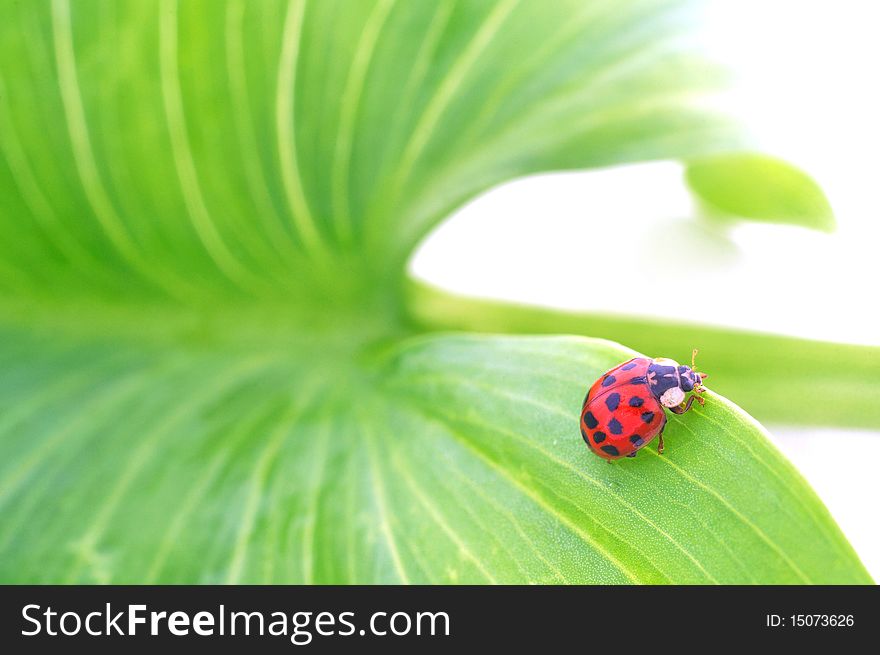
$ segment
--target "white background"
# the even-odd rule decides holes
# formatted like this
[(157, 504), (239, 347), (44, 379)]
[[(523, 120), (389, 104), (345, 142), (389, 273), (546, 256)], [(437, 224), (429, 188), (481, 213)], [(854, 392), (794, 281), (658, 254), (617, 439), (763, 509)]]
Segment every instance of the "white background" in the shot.
[[(839, 227), (832, 236), (792, 227), (742, 224), (721, 235), (694, 222), (692, 202), (682, 182), (680, 165), (666, 162), (583, 173), (546, 174), (505, 184), (476, 199), (429, 237), (411, 264), (415, 276), (456, 292), (563, 308), (670, 317), (836, 341), (880, 345), (880, 265), (880, 1), (719, 0), (712, 5), (705, 38), (707, 50), (733, 65), (742, 79), (726, 100), (755, 130), (767, 151), (796, 162), (821, 184), (834, 207)], [(873, 471), (880, 461), (880, 432), (769, 426), (774, 438), (823, 498), (876, 580), (880, 580), (879, 476)], [(662, 280), (662, 287), (649, 303), (634, 307), (627, 296), (586, 283), (605, 265), (612, 266), (623, 247), (639, 255), (666, 249), (692, 260), (696, 273)], [(648, 269), (614, 267), (622, 282), (642, 280)], [(834, 451), (851, 456), (829, 458), (828, 441), (836, 443)]]

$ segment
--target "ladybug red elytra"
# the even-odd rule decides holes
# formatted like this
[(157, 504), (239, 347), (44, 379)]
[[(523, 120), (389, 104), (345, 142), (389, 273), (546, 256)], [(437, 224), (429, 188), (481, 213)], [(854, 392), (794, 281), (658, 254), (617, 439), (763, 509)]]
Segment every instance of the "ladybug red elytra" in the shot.
[[(677, 414), (687, 413), (695, 399), (704, 405), (702, 382), (708, 375), (695, 370), (696, 348), (692, 355), (692, 365), (688, 367), (666, 358), (651, 359), (642, 357), (634, 358), (609, 370), (592, 385), (585, 397), (580, 420), (580, 428), (583, 439), (592, 452), (608, 461), (626, 457), (635, 457), (637, 451), (659, 435), (658, 453), (662, 454), (664, 447), (662, 434), (667, 420), (664, 407)], [(687, 392), (693, 392), (691, 396), (685, 401)]]

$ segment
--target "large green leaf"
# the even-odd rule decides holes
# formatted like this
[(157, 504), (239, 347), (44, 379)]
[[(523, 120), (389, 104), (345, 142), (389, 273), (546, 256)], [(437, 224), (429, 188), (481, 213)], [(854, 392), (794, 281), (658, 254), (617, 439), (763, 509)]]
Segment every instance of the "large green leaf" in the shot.
[(113, 295), (152, 294), (193, 303), (208, 295), (273, 296), (299, 302), (302, 295), (343, 304), (360, 303), (399, 279), (412, 247), (433, 225), (466, 199), (500, 181), (539, 170), (607, 165), (632, 160), (706, 156), (742, 142), (728, 118), (706, 108), (708, 93), (720, 84), (720, 72), (692, 54), (682, 25), (691, 19), (691, 3), (644, 0), (629, 2), (515, 2), (264, 1), (122, 2), (52, 0), (2, 4), (0, 93), (3, 283), (9, 290)]
[(743, 147), (738, 128), (705, 101), (724, 76), (691, 51), (691, 3), (655, 1), (603, 2), (207, 1), (1, 1), (0, 6), (0, 244), (0, 571), (3, 581), (180, 582), (616, 581), (621, 582), (868, 582), (866, 573), (821, 504), (750, 419), (718, 396), (669, 428), (670, 453), (609, 465), (591, 456), (580, 442), (575, 420), (585, 385), (630, 352), (597, 341), (422, 335), (406, 319), (403, 271), (413, 245), (456, 206), (494, 183), (536, 171), (661, 158), (699, 159)]
[(159, 344), (133, 346), (121, 337), (85, 342), (3, 332), (3, 396), (17, 401), (3, 416), (4, 457), (0, 471), (4, 517), (0, 539), (0, 575), (6, 580), (89, 582), (515, 582), (840, 583), (869, 581), (852, 551), (811, 489), (765, 438), (759, 425), (718, 395), (681, 418), (673, 417), (666, 433), (667, 455), (647, 447), (635, 460), (609, 464), (587, 452), (576, 428), (584, 384), (633, 353), (609, 343), (579, 338), (516, 338), (442, 335), (411, 338), (375, 352), (354, 371), (296, 349), (243, 353), (240, 348), (171, 350)]

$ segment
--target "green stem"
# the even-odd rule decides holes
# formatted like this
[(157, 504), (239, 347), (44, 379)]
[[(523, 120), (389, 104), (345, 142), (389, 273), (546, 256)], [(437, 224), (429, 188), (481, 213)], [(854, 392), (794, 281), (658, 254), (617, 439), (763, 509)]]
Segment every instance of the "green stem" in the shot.
[(568, 312), (458, 296), (412, 281), (407, 293), (411, 319), (424, 329), (460, 330), (504, 333), (577, 334), (608, 339), (635, 349), (647, 355), (672, 357), (681, 362), (689, 362), (692, 348), (699, 348), (698, 366), (710, 374), (707, 386), (737, 403), (763, 422), (878, 428), (880, 424), (880, 348), (840, 344), (655, 319)]

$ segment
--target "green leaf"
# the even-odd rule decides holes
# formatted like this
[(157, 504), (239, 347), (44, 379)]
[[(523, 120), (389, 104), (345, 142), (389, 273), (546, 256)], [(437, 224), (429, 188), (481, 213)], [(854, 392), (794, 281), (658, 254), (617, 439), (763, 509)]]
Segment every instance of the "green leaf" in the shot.
[(375, 353), (357, 369), (334, 368), (332, 380), (324, 357), (306, 367), (304, 354), (191, 349), (173, 353), (158, 345), (132, 347), (119, 338), (84, 343), (6, 331), (2, 339), (3, 396), (19, 400), (3, 417), (4, 457), (0, 466), (4, 520), (0, 533), (0, 576), (5, 580), (45, 582), (363, 582), (844, 583), (870, 581), (820, 501), (748, 416), (717, 395), (683, 417), (672, 417), (666, 432), (667, 454), (658, 456), (651, 445), (633, 460), (609, 464), (587, 452), (576, 427), (586, 384), (632, 353), (610, 343), (579, 338), (524, 338), (444, 335), (412, 337)]
[(670, 455), (610, 466), (586, 452), (575, 425), (584, 386), (630, 351), (596, 341), (420, 335), (404, 308), (405, 265), (416, 242), (461, 203), (496, 183), (533, 172), (667, 158), (697, 159), (743, 149), (742, 129), (706, 101), (724, 77), (693, 50), (693, 3), (641, 0), (624, 2), (271, 0), (0, 2), (0, 499), (0, 578), (5, 582), (512, 582), (516, 581), (693, 582), (869, 582), (866, 573), (821, 504), (750, 419), (720, 398), (670, 426)]
[(0, 24), (0, 108), (2, 216), (3, 283), (11, 292), (160, 297), (204, 305), (237, 296), (283, 298), (285, 302), (349, 305), (394, 292), (412, 249), (433, 226), (469, 198), (504, 180), (542, 170), (607, 165), (638, 160), (708, 156), (743, 144), (742, 129), (707, 103), (724, 76), (696, 53), (687, 28), (694, 18), (693, 3), (640, 0), (625, 2), (516, 2), (265, 1), (119, 2), (53, 0), (49, 2), (3, 3)]
[(786, 162), (758, 154), (749, 153), (717, 156), (690, 162), (686, 170), (686, 180), (710, 215), (745, 218), (756, 221), (797, 225), (830, 232), (835, 226), (833, 212), (825, 195), (820, 188), (808, 175)]
[(698, 346), (700, 369), (709, 372), (712, 388), (731, 398), (761, 421), (801, 425), (829, 425), (880, 428), (880, 405), (864, 402), (865, 398), (880, 398), (880, 348), (823, 342), (702, 325), (653, 319), (572, 312), (457, 296), (421, 283), (413, 283), (409, 290), (410, 307), (414, 320), (427, 329), (543, 334), (563, 333), (589, 335), (622, 342), (650, 356), (665, 356), (688, 362), (693, 348)]

